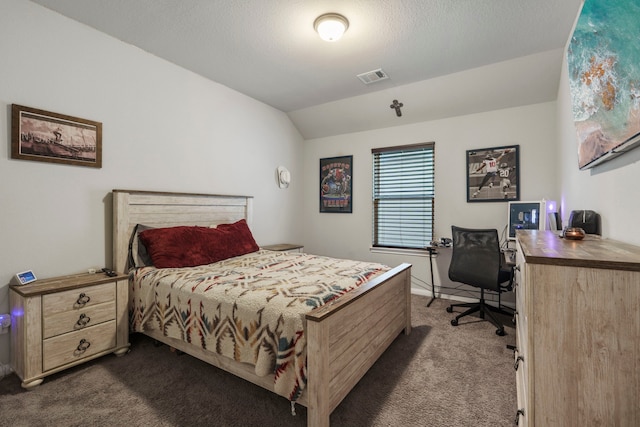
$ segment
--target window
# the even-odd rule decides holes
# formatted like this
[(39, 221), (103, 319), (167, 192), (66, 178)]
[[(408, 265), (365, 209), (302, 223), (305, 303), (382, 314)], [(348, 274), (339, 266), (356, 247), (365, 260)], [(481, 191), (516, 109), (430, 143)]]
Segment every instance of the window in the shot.
[(434, 203), (434, 142), (414, 145), (373, 149), (373, 247), (423, 249), (429, 245), (433, 237)]

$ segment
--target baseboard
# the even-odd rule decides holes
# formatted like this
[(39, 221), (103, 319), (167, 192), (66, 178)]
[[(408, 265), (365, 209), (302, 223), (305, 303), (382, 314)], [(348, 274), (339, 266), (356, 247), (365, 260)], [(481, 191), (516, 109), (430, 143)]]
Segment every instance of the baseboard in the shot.
[(12, 373), (13, 371), (10, 365), (6, 364), (0, 364), (0, 380)]
[[(449, 300), (457, 302), (466, 303), (471, 303), (479, 301), (475, 298), (470, 298), (445, 294), (440, 294), (436, 293), (436, 298), (441, 299)], [(412, 288), (411, 291), (412, 294), (421, 296), (432, 297), (432, 294), (429, 290)], [(515, 309), (515, 304), (511, 302), (502, 302), (501, 306), (516, 310)], [(496, 303), (497, 306), (497, 301), (489, 300), (485, 300), (489, 303)]]

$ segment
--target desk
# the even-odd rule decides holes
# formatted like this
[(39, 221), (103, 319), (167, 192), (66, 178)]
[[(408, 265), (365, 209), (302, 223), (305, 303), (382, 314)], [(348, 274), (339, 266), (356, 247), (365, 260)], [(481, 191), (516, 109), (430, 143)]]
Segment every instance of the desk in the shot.
[[(429, 254), (429, 260), (431, 284), (432, 297), (427, 306), (428, 308), (436, 298), (435, 289), (435, 285), (433, 267), (433, 257), (438, 254), (438, 249), (443, 249), (452, 250), (453, 246), (429, 246), (425, 248)], [(515, 267), (516, 263), (516, 248), (501, 249), (504, 265), (510, 267)], [(459, 287), (449, 287), (442, 284), (440, 286), (440, 292), (443, 293), (443, 289), (459, 290)], [(445, 292), (444, 293), (448, 295), (452, 295)], [(500, 306), (499, 300), (493, 302), (498, 302)], [(472, 292), (471, 290), (466, 292)]]
[(432, 293), (432, 297), (428, 304), (427, 305), (428, 308), (436, 298), (435, 293), (435, 286), (433, 268), (433, 256), (438, 253), (437, 252), (437, 247), (435, 246), (429, 246), (426, 248), (429, 254), (430, 273), (431, 281)]
[(506, 249), (502, 249), (501, 251), (503, 255), (504, 266), (505, 265), (510, 267), (514, 267), (516, 264), (516, 255), (517, 251), (515, 248), (511, 249), (512, 248), (508, 248)]

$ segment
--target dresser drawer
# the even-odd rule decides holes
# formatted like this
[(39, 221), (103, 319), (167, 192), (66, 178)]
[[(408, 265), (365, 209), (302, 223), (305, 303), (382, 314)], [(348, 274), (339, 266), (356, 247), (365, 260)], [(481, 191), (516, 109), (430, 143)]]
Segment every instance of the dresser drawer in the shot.
[(90, 306), (86, 308), (63, 312), (46, 316), (43, 320), (43, 338), (48, 338), (65, 333), (81, 330), (110, 320), (114, 320), (116, 315), (116, 302), (114, 300), (104, 303)]
[[(516, 299), (517, 299), (516, 308), (518, 314), (517, 317), (516, 328), (517, 348), (522, 356), (529, 355), (529, 321), (522, 299), (524, 299), (517, 294)], [(517, 291), (521, 291), (523, 290), (520, 286)]]
[(100, 352), (105, 351), (116, 346), (116, 322), (113, 320), (101, 324), (78, 331), (72, 332), (47, 339), (43, 341), (43, 371), (47, 371), (69, 363), (76, 362)]
[(526, 381), (525, 369), (520, 368), (516, 373), (517, 404), (518, 413), (516, 414), (517, 424), (515, 424), (519, 427), (528, 426), (529, 424), (528, 420), (529, 408), (527, 402), (527, 394), (526, 392), (528, 385)]
[[(516, 340), (516, 350), (514, 354), (514, 367), (517, 366), (516, 375), (517, 407), (518, 409), (524, 412), (518, 415), (519, 421), (518, 426), (524, 426), (528, 425), (527, 419), (528, 409), (528, 398), (527, 391), (529, 390), (528, 365), (527, 354), (521, 351), (524, 337), (521, 335), (517, 335)], [(518, 359), (520, 356), (522, 359)]]
[(114, 283), (107, 283), (103, 284), (90, 286), (49, 294), (43, 295), (42, 299), (43, 309), (43, 317), (47, 317), (58, 313), (89, 308), (89, 307), (107, 302), (115, 301), (116, 295), (116, 289)]
[(522, 253), (522, 249), (518, 248), (516, 259), (515, 280), (517, 285), (515, 293), (516, 297), (516, 325), (517, 347), (521, 355), (528, 355), (529, 351), (529, 311), (527, 308), (527, 302), (530, 285), (527, 280), (526, 264)]

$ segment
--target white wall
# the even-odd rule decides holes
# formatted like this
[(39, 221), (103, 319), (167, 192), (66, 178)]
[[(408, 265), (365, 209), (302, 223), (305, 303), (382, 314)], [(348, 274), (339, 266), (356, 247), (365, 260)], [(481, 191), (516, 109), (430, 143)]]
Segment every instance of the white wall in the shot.
[[(286, 242), (302, 243), (308, 252), (395, 264), (405, 261), (414, 264), (414, 287), (419, 293), (427, 289), (428, 261), (423, 257), (374, 254), (369, 251), (371, 240), (371, 148), (436, 141), (436, 237), (449, 236), (451, 224), (503, 229), (506, 223), (506, 203), (466, 203), (465, 150), (519, 143), (521, 152), (521, 200), (549, 199), (561, 201), (565, 225), (571, 209), (593, 209), (602, 214), (604, 236), (640, 245), (640, 231), (631, 225), (640, 205), (635, 186), (640, 173), (640, 148), (590, 171), (577, 170), (577, 146), (570, 110), (566, 65), (563, 69), (557, 101), (406, 125), (370, 131), (304, 141), (285, 114), (254, 100), (24, 0), (3, 0), (0, 5), (0, 102), (6, 114), (0, 115), (0, 129), (8, 142), (0, 157), (0, 314), (8, 311), (8, 282), (15, 272), (30, 268), (44, 278), (111, 264), (111, 189), (117, 188), (255, 195), (254, 235), (259, 244)], [(10, 105), (14, 103), (103, 122), (103, 169), (98, 169), (10, 159)], [(319, 158), (354, 155), (354, 214), (319, 214)], [(294, 179), (288, 190), (279, 190), (273, 173), (278, 165), (288, 166)], [(436, 284), (447, 284), (445, 252), (436, 259)], [(9, 336), (0, 335), (0, 364), (9, 362)]]
[[(228, 88), (210, 81), (25, 0), (1, 0), (0, 7), (0, 106), (4, 112), (0, 117), (0, 134), (5, 136), (6, 145), (0, 156), (0, 313), (8, 312), (8, 283), (14, 273), (32, 268), (40, 278), (85, 271), (88, 267), (111, 266), (111, 190), (115, 188), (248, 195), (254, 196), (254, 236), (259, 244), (302, 241), (301, 220), (297, 206), (302, 190), (302, 138), (285, 114)], [(103, 167), (99, 169), (10, 159), (11, 107), (13, 103), (103, 122)], [(280, 164), (292, 170), (293, 182), (286, 191), (276, 186), (275, 169)], [(9, 334), (0, 336), (0, 363), (9, 363)]]
[(560, 160), (558, 166), (564, 215), (564, 221), (566, 225), (570, 211), (580, 209), (592, 209), (601, 215), (603, 237), (614, 239), (640, 246), (640, 227), (636, 223), (640, 207), (640, 192), (637, 187), (640, 180), (640, 147), (592, 169), (582, 171), (578, 170), (578, 145), (572, 113), (566, 62), (566, 57), (562, 71), (558, 97), (558, 128), (557, 135)]
[[(466, 203), (466, 150), (508, 145), (520, 145), (520, 160), (521, 200), (553, 199), (558, 198), (556, 144), (556, 103), (552, 102), (383, 129), (308, 140), (304, 154), (304, 170), (309, 172), (305, 174), (303, 212), (305, 220), (304, 242), (306, 251), (332, 256), (377, 261), (392, 265), (410, 261), (413, 265), (413, 288), (418, 292), (430, 283), (428, 261), (423, 257), (404, 255), (386, 255), (370, 252), (372, 217), (372, 148), (435, 141), (436, 181), (435, 237), (451, 237), (450, 225), (497, 228), (501, 233), (507, 222), (507, 204), (503, 202), (479, 203)], [(319, 158), (353, 155), (353, 214), (319, 213)], [(437, 261), (436, 284), (451, 284), (446, 277), (447, 261), (442, 259)]]

